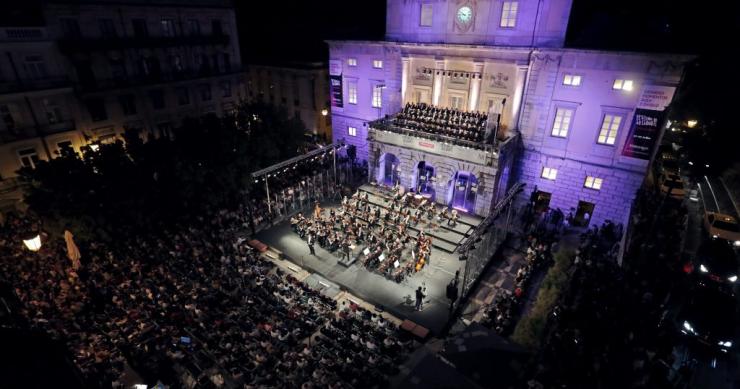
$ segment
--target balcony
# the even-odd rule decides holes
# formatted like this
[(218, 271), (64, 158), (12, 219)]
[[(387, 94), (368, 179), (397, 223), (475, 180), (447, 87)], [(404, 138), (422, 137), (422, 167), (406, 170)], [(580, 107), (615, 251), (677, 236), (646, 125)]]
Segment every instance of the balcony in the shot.
[(46, 28), (42, 27), (4, 27), (0, 29), (0, 41), (5, 42), (17, 42), (40, 41), (47, 39), (47, 35)]
[(235, 67), (228, 71), (219, 71), (210, 69), (206, 69), (198, 71), (192, 70), (185, 70), (178, 72), (163, 72), (158, 74), (146, 75), (128, 75), (124, 78), (112, 79), (98, 79), (85, 83), (80, 83), (77, 87), (80, 92), (94, 92), (115, 89), (135, 87), (144, 85), (149, 86), (154, 86), (158, 84), (171, 83), (182, 81), (195, 80), (203, 78), (226, 76), (243, 73), (242, 67)]
[(44, 90), (71, 87), (72, 85), (71, 81), (65, 77), (50, 77), (42, 79), (28, 79), (17, 81), (0, 82), (0, 94), (6, 94), (24, 92)]
[(9, 130), (0, 131), (0, 144), (8, 143), (23, 140), (37, 138), (41, 136), (45, 136), (72, 130), (76, 129), (75, 121), (71, 119), (69, 120), (63, 120), (55, 123), (43, 124), (36, 126), (22, 126)]
[(209, 35), (189, 35), (169, 37), (159, 36), (149, 36), (145, 37), (135, 36), (113, 37), (93, 37), (61, 38), (58, 43), (61, 52), (68, 54), (83, 52), (87, 52), (130, 49), (143, 48), (164, 48), (182, 46), (203, 46), (228, 45), (230, 41), (229, 35), (223, 34), (213, 34)]

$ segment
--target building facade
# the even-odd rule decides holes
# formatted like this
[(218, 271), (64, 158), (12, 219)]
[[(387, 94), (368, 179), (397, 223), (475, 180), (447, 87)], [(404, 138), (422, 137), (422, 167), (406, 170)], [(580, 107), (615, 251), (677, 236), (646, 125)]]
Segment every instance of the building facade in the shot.
[[(625, 222), (633, 199), (645, 176), (661, 134), (664, 112), (681, 80), (684, 65), (692, 58), (680, 55), (570, 49), (563, 46), (571, 5), (571, 0), (526, 0), (512, 1), (490, 0), (388, 0), (385, 41), (330, 41), (330, 75), (334, 139), (358, 146), (358, 155), (369, 161), (370, 169), (380, 169), (383, 161), (375, 156), (376, 132), (373, 122), (388, 115), (393, 116), (409, 102), (470, 112), (482, 112), (500, 116), (497, 131), (520, 140), (511, 176), (500, 169), (495, 173), (498, 178), (491, 190), (497, 193), (514, 180), (526, 183), (530, 191), (536, 186), (538, 207), (561, 208), (566, 214), (571, 210), (580, 223)], [(459, 171), (468, 171), (471, 153), (451, 153), (440, 146), (437, 153), (450, 168), (438, 175), (437, 183), (453, 182)], [(416, 153), (412, 134), (404, 138), (406, 145), (400, 145), (410, 154)], [(471, 209), (480, 215), (490, 204), (477, 204)], [(436, 201), (450, 204), (449, 195)]]
[(306, 130), (324, 141), (332, 141), (328, 89), (328, 70), (325, 63), (294, 63), (282, 65), (250, 64), (245, 66), (245, 74), (246, 98), (250, 101), (261, 101), (285, 110), (289, 116), (300, 118), (306, 126)]
[(185, 118), (209, 113), (222, 114), (232, 109), (244, 93), (242, 68), (233, 6), (229, 0), (51, 0), (44, 3), (43, 13), (45, 22), (43, 26), (0, 29), (0, 47), (5, 55), (0, 57), (0, 152), (0, 175), (3, 179), (3, 193), (13, 201), (21, 198), (14, 177), (18, 169), (58, 155), (60, 148), (69, 147), (77, 151), (89, 142), (112, 142), (129, 129), (156, 136), (165, 135)]

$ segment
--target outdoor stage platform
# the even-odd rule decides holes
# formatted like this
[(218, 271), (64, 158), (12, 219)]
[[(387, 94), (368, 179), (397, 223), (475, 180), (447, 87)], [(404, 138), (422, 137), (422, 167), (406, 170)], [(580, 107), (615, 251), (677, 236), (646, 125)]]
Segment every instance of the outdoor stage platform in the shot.
[[(456, 271), (460, 270), (461, 282), (464, 269), (464, 262), (459, 261), (457, 253), (452, 254), (461, 241), (482, 221), (480, 217), (462, 214), (456, 227), (443, 225), (433, 231), (422, 222), (412, 229), (414, 234), (420, 229), (433, 237), (433, 248), (429, 264), (420, 271), (409, 275), (400, 284), (388, 279), (382, 275), (369, 271), (358, 261), (346, 267), (340, 263), (340, 253), (331, 253), (316, 244), (315, 249), (316, 255), (310, 255), (307, 243), (293, 232), (287, 220), (257, 234), (255, 238), (268, 245), (285, 259), (309, 271), (317, 273), (327, 280), (323, 286), (328, 290), (337, 290), (331, 283), (365, 300), (373, 303), (401, 319), (408, 319), (427, 328), (434, 333), (439, 333), (448, 320), (450, 301), (446, 297), (446, 286), (454, 277)], [(372, 204), (381, 206), (384, 212), (386, 205), (386, 195), (377, 188), (365, 184), (360, 190), (370, 193), (369, 199)], [(415, 289), (425, 283), (427, 297), (422, 311), (418, 312), (414, 310), (415, 300)], [(338, 204), (321, 204), (324, 209), (338, 206)]]

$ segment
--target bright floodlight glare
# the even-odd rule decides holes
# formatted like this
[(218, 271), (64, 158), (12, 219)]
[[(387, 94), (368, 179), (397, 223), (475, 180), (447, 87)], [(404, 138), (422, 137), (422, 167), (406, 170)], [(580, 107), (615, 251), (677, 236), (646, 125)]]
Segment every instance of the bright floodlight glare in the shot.
[(696, 120), (688, 120), (687, 122), (687, 126), (690, 128), (694, 128), (698, 123), (698, 121)]
[(41, 242), (39, 234), (34, 237), (29, 239), (23, 240), (23, 242), (28, 249), (35, 252), (39, 250), (41, 246)]
[(733, 276), (728, 277), (728, 281), (732, 282), (732, 283), (736, 282), (738, 278), (737, 275), (733, 275)]
[(700, 268), (701, 272), (706, 273), (708, 272), (708, 269), (702, 264), (701, 263)]

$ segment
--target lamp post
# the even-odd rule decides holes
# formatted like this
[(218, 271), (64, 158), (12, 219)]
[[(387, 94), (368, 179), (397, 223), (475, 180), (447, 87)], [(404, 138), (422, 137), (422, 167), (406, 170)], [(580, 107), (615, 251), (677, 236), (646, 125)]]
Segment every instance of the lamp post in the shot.
[(33, 252), (35, 252), (39, 251), (42, 245), (40, 234), (39, 234), (35, 232), (30, 234), (29, 234), (26, 239), (23, 239), (23, 242), (27, 249)]

